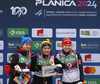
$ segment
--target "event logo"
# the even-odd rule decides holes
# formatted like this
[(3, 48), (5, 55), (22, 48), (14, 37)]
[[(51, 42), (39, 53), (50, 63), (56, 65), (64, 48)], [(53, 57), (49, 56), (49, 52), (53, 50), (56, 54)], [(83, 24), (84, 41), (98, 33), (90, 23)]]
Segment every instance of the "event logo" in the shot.
[(83, 50), (95, 50), (93, 49), (97, 50), (100, 50), (100, 42), (87, 41), (83, 41), (85, 42), (80, 42), (80, 49)]
[(36, 37), (37, 39), (37, 37), (42, 38), (48, 38), (46, 37), (51, 38), (52, 38), (52, 33), (53, 33), (52, 29), (48, 28), (33, 28), (32, 31), (32, 37)]
[(3, 33), (3, 28), (0, 28), (0, 37), (2, 37), (4, 32)]
[(72, 38), (76, 38), (76, 29), (56, 29), (56, 37), (59, 38), (67, 38), (65, 37)]
[(0, 40), (0, 50), (3, 50), (4, 48), (4, 41)]
[(26, 28), (22, 29), (24, 28), (8, 28), (7, 31), (7, 36), (10, 37), (20, 37), (25, 36), (23, 35), (27, 33), (28, 35), (28, 29)]
[(0, 66), (0, 75), (3, 75), (3, 66)]
[(0, 62), (3, 62), (3, 53), (0, 53)]
[(24, 7), (20, 7), (16, 6), (15, 8), (13, 5), (10, 9), (12, 10), (12, 15), (17, 15), (17, 13), (19, 18), (21, 15), (25, 15), (27, 12), (27, 8), (23, 6)]
[(80, 37), (83, 38), (100, 38), (100, 29), (80, 29)]
[(56, 5), (61, 6), (72, 6), (70, 5), (76, 6), (76, 3), (72, 0), (61, 0), (57, 1), (57, 0), (52, 1), (54, 0), (49, 0), (46, 4), (46, 0), (36, 0), (35, 5), (37, 6), (41, 4), (43, 6), (48, 6), (52, 5), (53, 6), (58, 6)]
[(41, 9), (36, 13), (34, 14), (38, 16), (38, 17), (42, 15), (43, 13), (42, 14), (42, 9)]
[(78, 6), (81, 7), (79, 6), (83, 7), (81, 6), (86, 7), (87, 6), (88, 7), (92, 7), (96, 8), (97, 6), (96, 2), (95, 1), (95, 0), (94, 1), (90, 1), (90, 0), (89, 1), (85, 1), (85, 0), (84, 1), (78, 0), (79, 1), (69, 0), (47, 0), (49, 1), (43, 0), (36, 0), (35, 5), (36, 6), (42, 5), (43, 6), (76, 6), (74, 7)]
[(19, 41), (8, 41), (8, 49), (14, 49), (18, 47), (22, 46), (21, 42)]

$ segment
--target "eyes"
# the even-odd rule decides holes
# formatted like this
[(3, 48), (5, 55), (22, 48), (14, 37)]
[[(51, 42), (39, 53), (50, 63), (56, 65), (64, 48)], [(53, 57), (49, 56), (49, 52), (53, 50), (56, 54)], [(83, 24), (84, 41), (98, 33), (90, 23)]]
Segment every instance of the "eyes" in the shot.
[(65, 47), (70, 47), (72, 45), (65, 45)]
[(69, 44), (67, 44), (62, 47), (64, 48), (71, 48), (71, 45)]
[(31, 44), (30, 43), (26, 43), (26, 46), (31, 46)]
[(48, 46), (44, 46), (46, 47), (43, 47), (43, 49), (48, 50), (52, 49)]
[(43, 49), (48, 49), (49, 50), (51, 48), (45, 48)]

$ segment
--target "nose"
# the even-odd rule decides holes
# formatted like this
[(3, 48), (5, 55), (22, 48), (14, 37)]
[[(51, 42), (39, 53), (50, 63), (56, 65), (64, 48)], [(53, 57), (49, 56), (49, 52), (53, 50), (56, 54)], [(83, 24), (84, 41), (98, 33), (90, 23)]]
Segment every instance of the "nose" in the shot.
[(67, 45), (66, 48), (69, 48)]

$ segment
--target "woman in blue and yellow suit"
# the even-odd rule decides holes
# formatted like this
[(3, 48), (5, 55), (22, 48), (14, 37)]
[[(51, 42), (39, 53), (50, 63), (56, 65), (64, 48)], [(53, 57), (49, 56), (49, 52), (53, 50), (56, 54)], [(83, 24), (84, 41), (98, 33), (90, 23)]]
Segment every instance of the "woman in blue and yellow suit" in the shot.
[(34, 71), (34, 75), (33, 79), (32, 84), (53, 84), (52, 80), (52, 76), (46, 77), (42, 77), (42, 75), (41, 71), (42, 73), (41, 68), (43, 66), (50, 66), (51, 65), (50, 60), (50, 59), (54, 60), (54, 55), (52, 55), (51, 48), (51, 43), (49, 39), (46, 39), (46, 41), (43, 41), (42, 44), (42, 49), (40, 54), (35, 54), (32, 59), (32, 61), (31, 59), (32, 63), (31, 70)]

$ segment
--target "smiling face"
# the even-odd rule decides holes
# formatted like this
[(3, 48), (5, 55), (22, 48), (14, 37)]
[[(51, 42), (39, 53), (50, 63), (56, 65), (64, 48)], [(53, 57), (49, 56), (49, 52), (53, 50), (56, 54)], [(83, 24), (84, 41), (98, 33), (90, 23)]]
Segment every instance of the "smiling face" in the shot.
[(50, 54), (51, 48), (49, 46), (45, 46), (42, 48), (43, 54), (48, 55)]
[(71, 48), (71, 45), (69, 44), (67, 44), (62, 47), (65, 52), (69, 52)]
[(29, 43), (25, 43), (22, 47), (24, 51), (30, 51), (31, 49), (31, 44)]

